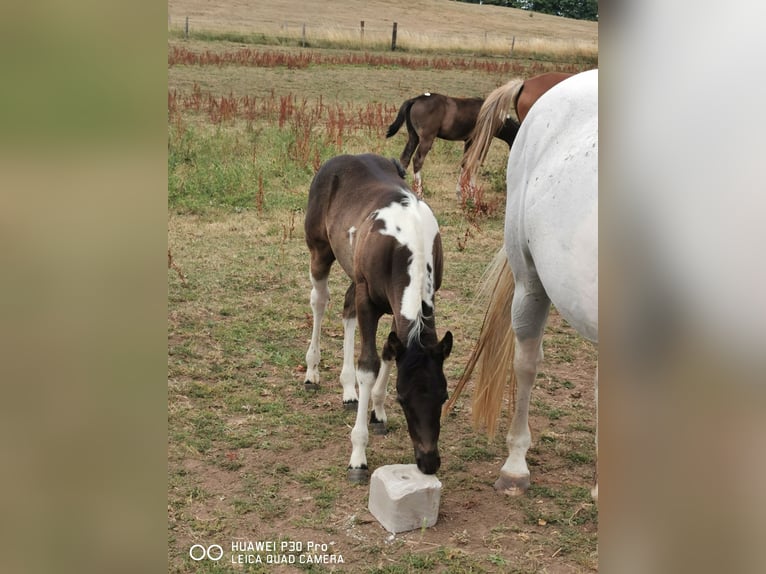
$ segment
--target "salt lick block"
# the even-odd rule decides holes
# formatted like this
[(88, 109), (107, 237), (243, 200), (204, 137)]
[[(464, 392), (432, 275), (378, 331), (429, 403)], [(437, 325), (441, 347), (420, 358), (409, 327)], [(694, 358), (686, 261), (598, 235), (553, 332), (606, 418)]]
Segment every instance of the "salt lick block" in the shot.
[(385, 529), (394, 534), (419, 528), (433, 526), (437, 521), (442, 483), (433, 475), (423, 474), (415, 464), (398, 464), (379, 467), (373, 473), (370, 480), (369, 510)]

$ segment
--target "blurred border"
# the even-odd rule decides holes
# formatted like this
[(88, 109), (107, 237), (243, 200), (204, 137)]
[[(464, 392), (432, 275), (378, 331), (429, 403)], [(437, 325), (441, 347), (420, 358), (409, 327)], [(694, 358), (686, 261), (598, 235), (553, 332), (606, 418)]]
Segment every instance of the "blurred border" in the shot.
[(145, 1), (126, 3), (67, 2), (5, 5), (0, 23), (0, 60), (4, 74), (0, 103), (0, 207), (2, 306), (0, 378), (6, 391), (0, 407), (2, 469), (0, 570), (7, 572), (59, 572), (150, 571), (166, 562), (166, 177), (166, 5)]
[(600, 17), (600, 276), (601, 310), (599, 416), (599, 566), (606, 572), (766, 572), (766, 550), (761, 540), (766, 529), (766, 496), (760, 482), (766, 468), (766, 387), (766, 303), (765, 225), (766, 197), (761, 173), (766, 145), (760, 132), (766, 124), (766, 85), (753, 77), (760, 73), (766, 40), (762, 30), (766, 8), (757, 2), (714, 3), (649, 1), (603, 5)]

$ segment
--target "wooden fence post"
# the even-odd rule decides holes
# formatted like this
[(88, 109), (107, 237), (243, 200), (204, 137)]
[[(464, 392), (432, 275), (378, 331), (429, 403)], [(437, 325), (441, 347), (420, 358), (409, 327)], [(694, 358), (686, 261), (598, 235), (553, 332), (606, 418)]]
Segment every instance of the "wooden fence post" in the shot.
[(360, 31), (361, 43), (363, 46), (364, 42), (364, 30), (365, 22), (363, 19), (360, 23)]
[(393, 25), (392, 37), (392, 41), (391, 50), (395, 51), (396, 47), (397, 31), (397, 22), (394, 22)]
[(512, 43), (510, 51), (510, 55), (511, 57), (513, 56), (513, 52), (515, 44), (515, 34), (512, 38)]
[(301, 42), (302, 47), (305, 47), (306, 45), (306, 25), (307, 24), (303, 23), (302, 30), (302, 44)]
[(189, 17), (187, 16), (185, 20), (185, 38), (188, 39), (189, 31)]

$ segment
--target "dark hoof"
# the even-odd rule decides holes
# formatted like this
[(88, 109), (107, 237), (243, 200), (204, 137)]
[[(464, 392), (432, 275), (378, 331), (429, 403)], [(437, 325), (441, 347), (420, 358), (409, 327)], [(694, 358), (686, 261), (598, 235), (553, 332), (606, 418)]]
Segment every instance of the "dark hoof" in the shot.
[(387, 426), (385, 422), (374, 422), (370, 425), (374, 435), (387, 435)]
[(493, 487), (499, 492), (511, 496), (519, 496), (525, 494), (530, 485), (530, 475), (514, 476), (502, 472)]
[(358, 400), (354, 400), (352, 401), (345, 401), (343, 402), (343, 406), (345, 410), (351, 410), (356, 411), (358, 408)]
[(351, 483), (360, 484), (364, 484), (368, 482), (369, 478), (369, 470), (366, 468), (348, 468), (348, 479)]
[(305, 390), (310, 391), (315, 391), (319, 390), (319, 384), (307, 380), (307, 381), (304, 382), (304, 386)]

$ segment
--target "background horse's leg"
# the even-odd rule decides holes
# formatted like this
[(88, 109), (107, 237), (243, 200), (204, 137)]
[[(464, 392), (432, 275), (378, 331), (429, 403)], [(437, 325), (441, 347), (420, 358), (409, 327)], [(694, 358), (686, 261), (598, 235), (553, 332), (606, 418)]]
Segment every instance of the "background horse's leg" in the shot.
[(356, 293), (356, 307), (361, 339), (361, 351), (357, 366), (356, 375), (359, 391), (359, 400), (355, 424), (351, 432), (352, 451), (348, 468), (348, 479), (353, 482), (366, 482), (369, 476), (366, 454), (366, 447), (368, 442), (367, 413), (372, 389), (379, 373), (381, 363), (376, 350), (376, 333), (380, 313), (376, 311), (366, 295), (366, 289), (358, 289)]
[(340, 376), (340, 380), (343, 390), (343, 404), (346, 409), (355, 409), (358, 405), (358, 399), (356, 389), (356, 377), (354, 361), (356, 322), (357, 324), (355, 302), (355, 284), (352, 282), (345, 294), (343, 314), (344, 339), (343, 348), (343, 366)]
[(414, 130), (410, 130), (408, 125), (408, 140), (402, 153), (400, 157), (400, 162), (403, 168), (406, 170), (408, 166), (412, 156), (417, 146), (418, 146), (419, 138), (418, 134)]
[(413, 162), (414, 181), (413, 186), (413, 190), (418, 197), (422, 198), (423, 194), (423, 190), (421, 173), (425, 158), (429, 152), (433, 144), (434, 138), (433, 136), (424, 136), (420, 138), (420, 143), (415, 154)]
[(550, 301), (540, 287), (540, 292), (529, 293), (525, 285), (525, 281), (517, 281), (512, 308), (513, 323), (516, 334), (516, 346), (513, 366), (517, 381), (515, 409), (510, 429), (506, 438), (509, 455), (494, 486), (497, 490), (510, 495), (521, 495), (528, 489), (530, 482), (530, 473), (525, 460), (526, 454), (531, 442), (531, 435), (528, 422), (529, 407), (531, 392), (538, 368), (543, 359), (542, 340), (544, 328), (550, 306)]
[(319, 385), (319, 373), (321, 324), (329, 299), (328, 278), (330, 266), (334, 260), (334, 256), (328, 246), (326, 250), (311, 251), (311, 266), (310, 275), (312, 286), (310, 301), (313, 314), (313, 324), (311, 341), (306, 354), (306, 373), (305, 384), (306, 388), (313, 389)]
[[(387, 356), (384, 349), (382, 364), (371, 393), (373, 409), (370, 416), (370, 423), (375, 434), (383, 435), (387, 433), (387, 416), (385, 412), (385, 400), (387, 392), (387, 385), (394, 357)], [(395, 321), (392, 327), (392, 331), (395, 331)]]

